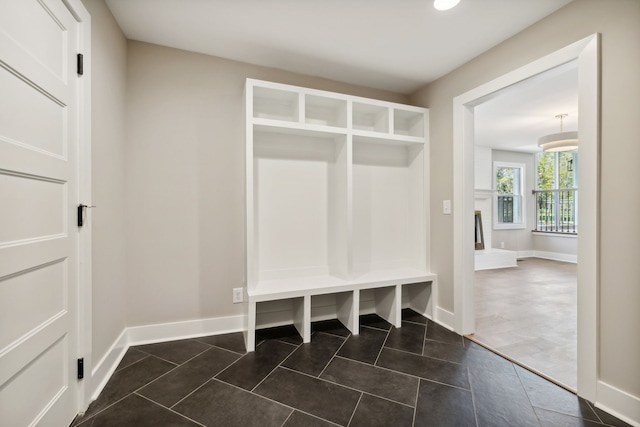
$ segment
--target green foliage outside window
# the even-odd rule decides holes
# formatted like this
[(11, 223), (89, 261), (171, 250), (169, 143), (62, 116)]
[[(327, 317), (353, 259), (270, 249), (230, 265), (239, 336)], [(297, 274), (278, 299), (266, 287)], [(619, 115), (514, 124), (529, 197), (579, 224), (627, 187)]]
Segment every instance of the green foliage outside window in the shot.
[[(537, 170), (538, 176), (537, 186), (538, 190), (568, 189), (577, 187), (575, 169), (577, 156), (577, 152), (571, 151), (557, 153), (543, 152), (538, 154), (538, 166)], [(558, 181), (556, 186), (555, 170), (556, 166), (555, 157), (556, 153), (558, 156)]]
[(577, 168), (578, 155), (577, 151), (566, 151), (568, 152), (548, 153), (543, 152), (537, 154), (537, 187), (536, 204), (537, 230), (551, 232), (568, 232), (573, 233), (577, 232), (576, 206), (578, 181)]
[(514, 184), (516, 171), (520, 171), (514, 168), (506, 167), (499, 167), (496, 171), (496, 182), (497, 192), (500, 194), (514, 194)]
[(522, 195), (523, 165), (495, 165), (495, 183), (497, 192), (496, 219), (498, 224), (522, 224)]

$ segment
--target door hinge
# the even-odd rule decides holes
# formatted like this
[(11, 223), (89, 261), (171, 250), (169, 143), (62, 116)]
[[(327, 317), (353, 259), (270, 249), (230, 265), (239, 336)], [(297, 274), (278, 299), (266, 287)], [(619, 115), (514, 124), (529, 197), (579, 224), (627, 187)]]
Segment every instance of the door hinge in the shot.
[(93, 208), (97, 206), (80, 204), (77, 208), (77, 226), (81, 228), (84, 224), (85, 210), (85, 208)]
[(79, 358), (77, 361), (77, 378), (79, 379), (83, 379), (84, 377), (84, 360), (83, 358)]
[(79, 75), (83, 75), (83, 54), (79, 53), (77, 55), (77, 74)]

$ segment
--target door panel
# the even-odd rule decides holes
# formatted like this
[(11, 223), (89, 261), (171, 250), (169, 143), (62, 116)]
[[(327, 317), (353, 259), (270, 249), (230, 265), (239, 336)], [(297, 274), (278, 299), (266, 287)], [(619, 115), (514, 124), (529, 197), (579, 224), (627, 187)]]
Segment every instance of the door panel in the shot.
[[(35, 149), (62, 156), (66, 153), (64, 136), (66, 129), (66, 108), (57, 101), (26, 82), (18, 79), (6, 69), (0, 69), (0, 85), (3, 89), (3, 95), (4, 102), (0, 103), (0, 115), (3, 125), (2, 131), (3, 137)], [(38, 122), (38, 126), (32, 126), (33, 122)]]
[[(42, 413), (52, 402), (56, 402), (67, 391), (68, 383), (66, 376), (67, 367), (64, 361), (67, 356), (68, 341), (64, 335), (43, 351), (33, 360), (24, 367), (22, 372), (9, 380), (0, 391), (0, 408), (3, 412), (3, 422), (8, 426), (26, 426), (31, 424), (35, 415)], [(36, 383), (38, 388), (33, 388)]]
[(34, 425), (68, 426), (78, 410), (78, 383), (76, 377), (76, 360), (78, 356), (78, 250), (79, 234), (75, 216), (78, 199), (78, 77), (75, 72), (79, 25), (61, 0), (16, 0), (0, 2), (0, 141), (0, 319), (0, 424), (13, 426)]
[(27, 0), (18, 8), (12, 8), (10, 13), (3, 13), (0, 17), (0, 27), (11, 37), (19, 43), (23, 50), (35, 58), (40, 62), (56, 76), (61, 79), (65, 78), (67, 49), (68, 49), (66, 27), (74, 24), (63, 17), (67, 12), (61, 2)]
[(67, 183), (47, 180), (31, 176), (12, 175), (7, 173), (0, 173), (0, 188), (11, 189), (2, 200), (4, 205), (0, 212), (0, 224), (12, 225), (0, 230), (0, 245), (16, 241), (23, 241), (29, 239), (37, 239), (46, 236), (64, 235), (66, 228), (65, 220), (67, 216), (66, 207), (66, 197)]
[(64, 286), (66, 278), (66, 260), (59, 260), (38, 267), (26, 272), (5, 279), (0, 287), (0, 325), (11, 325), (11, 328), (0, 328), (0, 348), (4, 348), (55, 316), (63, 313), (66, 307), (64, 297), (66, 293)]

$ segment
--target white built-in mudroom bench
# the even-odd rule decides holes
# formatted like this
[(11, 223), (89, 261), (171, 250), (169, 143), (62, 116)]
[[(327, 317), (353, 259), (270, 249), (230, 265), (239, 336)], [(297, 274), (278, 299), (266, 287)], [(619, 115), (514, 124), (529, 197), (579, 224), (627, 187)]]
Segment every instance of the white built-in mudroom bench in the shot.
[(360, 314), (376, 313), (396, 327), (401, 327), (401, 309), (407, 307), (431, 318), (437, 282), (429, 267), (429, 181), (428, 110), (421, 108), (352, 96), (262, 81), (246, 79), (246, 227), (247, 285), (245, 298), (247, 351), (254, 351), (256, 329), (286, 324), (294, 324), (305, 342), (311, 341), (311, 322), (337, 318), (354, 334), (358, 334)]

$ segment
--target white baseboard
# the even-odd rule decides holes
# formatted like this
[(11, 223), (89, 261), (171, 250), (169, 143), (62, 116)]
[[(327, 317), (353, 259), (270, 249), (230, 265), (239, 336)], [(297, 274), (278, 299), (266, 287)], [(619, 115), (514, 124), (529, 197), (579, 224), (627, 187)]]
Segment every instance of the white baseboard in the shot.
[(636, 427), (640, 427), (640, 397), (634, 396), (615, 387), (598, 380), (597, 389), (597, 401), (595, 406), (631, 425)]
[(545, 259), (565, 262), (574, 263), (578, 263), (577, 255), (540, 251), (535, 250), (533, 251), (518, 251), (518, 258), (525, 258), (532, 257)]
[(192, 338), (210, 335), (215, 335), (236, 332), (242, 332), (244, 315), (233, 316), (185, 321), (141, 326), (131, 327), (127, 328), (128, 338), (128, 343), (130, 346)]
[(130, 346), (169, 341), (212, 335), (216, 335), (242, 331), (244, 315), (205, 319), (125, 328), (101, 360), (95, 365), (91, 375), (91, 390), (90, 394), (92, 401), (97, 398), (113, 374)]
[(523, 258), (535, 257), (535, 251), (531, 250), (526, 250), (528, 251), (517, 251), (517, 257), (518, 259)]
[(91, 401), (95, 400), (103, 389), (106, 384), (111, 377), (129, 347), (127, 336), (127, 330), (126, 327), (114, 342), (101, 360), (95, 364), (92, 370), (91, 375), (90, 387), (91, 387), (90, 393)]
[(436, 306), (435, 315), (433, 321), (450, 330), (455, 332), (455, 328), (453, 326), (455, 323), (455, 314), (449, 311), (438, 306)]
[(476, 271), (494, 269), (513, 267), (517, 267), (517, 252), (508, 250), (491, 248), (484, 250), (476, 250), (474, 254), (474, 270)]

